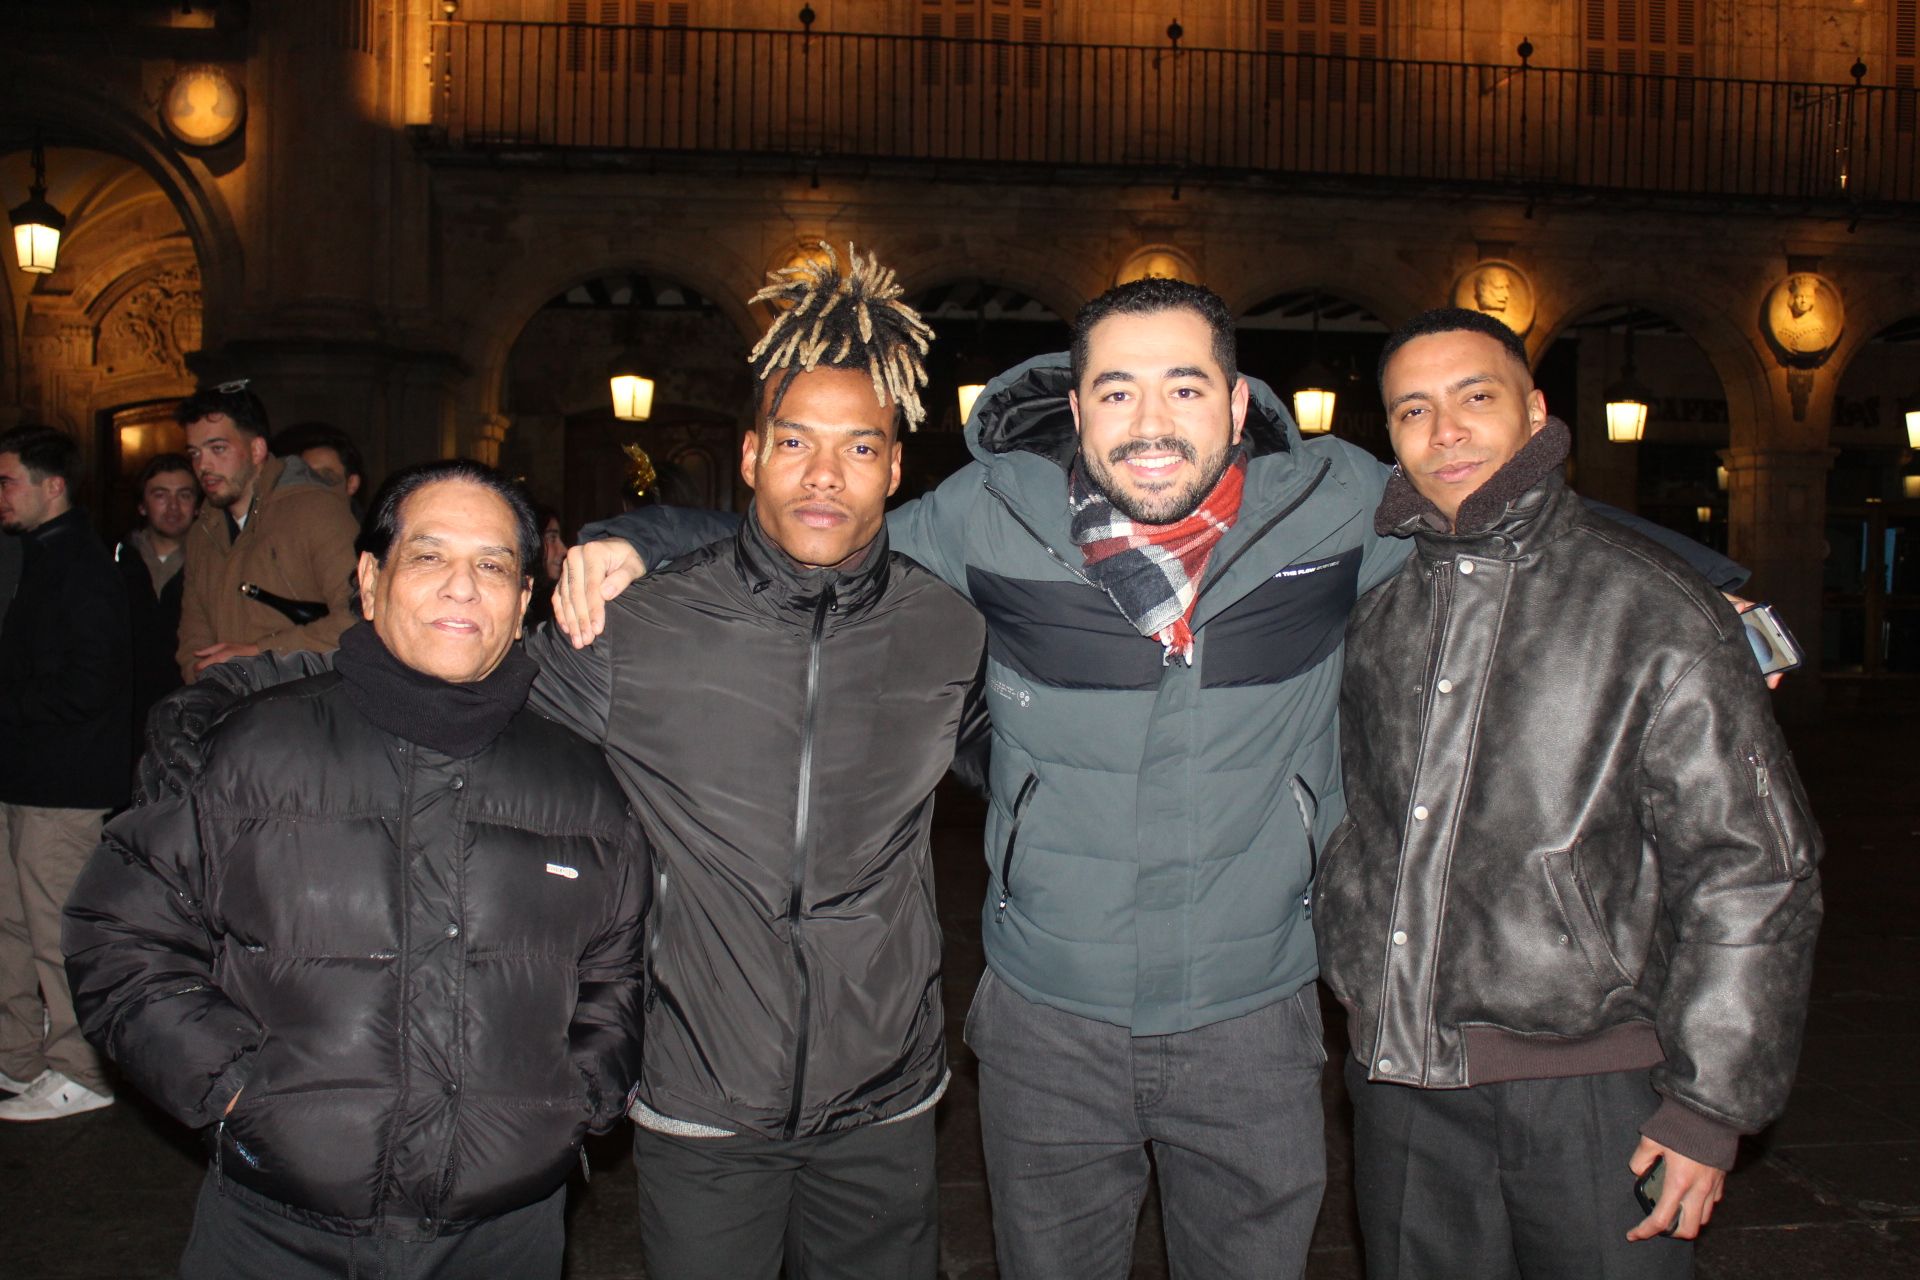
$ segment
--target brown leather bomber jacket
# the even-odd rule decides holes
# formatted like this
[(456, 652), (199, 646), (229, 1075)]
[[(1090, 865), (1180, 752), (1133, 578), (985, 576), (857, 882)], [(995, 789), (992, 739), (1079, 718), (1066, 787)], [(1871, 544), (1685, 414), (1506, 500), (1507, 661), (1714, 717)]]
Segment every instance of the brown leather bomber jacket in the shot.
[(1734, 609), (1674, 556), (1635, 534), (1591, 516), (1554, 471), (1472, 534), (1437, 533), (1430, 518), (1405, 520), (1394, 532), (1415, 534), (1418, 554), (1356, 607), (1349, 626), (1341, 715), (1348, 818), (1330, 841), (1318, 883), (1315, 918), (1323, 975), (1349, 1012), (1353, 1049), (1372, 1079), (1434, 1089), (1651, 1066), (1662, 1104), (1642, 1132), (1693, 1158), (1728, 1168), (1738, 1134), (1760, 1130), (1784, 1108), (1798, 1056), (1821, 900), (1816, 866), (1822, 843)]

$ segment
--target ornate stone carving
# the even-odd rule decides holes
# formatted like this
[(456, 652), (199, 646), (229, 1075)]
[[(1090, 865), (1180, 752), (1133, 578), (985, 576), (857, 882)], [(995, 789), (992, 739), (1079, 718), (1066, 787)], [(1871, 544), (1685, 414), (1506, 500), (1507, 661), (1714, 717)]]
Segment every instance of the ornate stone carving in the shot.
[(199, 349), (202, 327), (202, 297), (199, 273), (195, 267), (178, 267), (161, 272), (126, 292), (111, 308), (99, 327), (99, 363), (109, 376), (162, 370), (180, 378), (187, 378), (186, 355)]
[(1531, 329), (1535, 314), (1534, 292), (1526, 276), (1513, 263), (1497, 260), (1487, 260), (1476, 264), (1459, 278), (1453, 290), (1454, 304), (1465, 309), (1475, 310), (1499, 320), (1521, 336)]
[(1779, 281), (1769, 293), (1764, 312), (1764, 333), (1784, 362), (1804, 369), (1822, 365), (1838, 343), (1844, 329), (1844, 304), (1836, 286), (1813, 272), (1796, 272)]

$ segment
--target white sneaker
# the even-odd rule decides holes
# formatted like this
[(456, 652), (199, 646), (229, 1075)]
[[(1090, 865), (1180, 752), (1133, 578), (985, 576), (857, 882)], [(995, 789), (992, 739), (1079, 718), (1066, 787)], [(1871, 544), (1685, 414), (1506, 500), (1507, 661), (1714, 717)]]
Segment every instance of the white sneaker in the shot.
[(50, 1069), (37, 1078), (19, 1097), (0, 1103), (0, 1120), (29, 1122), (62, 1118), (107, 1107), (115, 1101), (111, 1095), (98, 1093)]
[(41, 1075), (25, 1082), (0, 1071), (0, 1091), (16, 1094), (25, 1093), (35, 1083), (48, 1072), (43, 1071)]

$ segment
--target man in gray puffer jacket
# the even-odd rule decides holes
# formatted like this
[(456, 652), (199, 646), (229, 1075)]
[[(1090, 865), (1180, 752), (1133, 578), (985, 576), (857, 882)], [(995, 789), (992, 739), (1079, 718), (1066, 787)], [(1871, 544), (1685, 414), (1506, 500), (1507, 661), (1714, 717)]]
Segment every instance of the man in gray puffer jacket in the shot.
[[(1412, 539), (1414, 554), (1390, 582), (1358, 604), (1348, 631), (1342, 709), (1348, 816), (1323, 859), (1315, 912), (1323, 975), (1350, 1013), (1358, 1202), (1370, 1278), (1387, 1280), (1442, 1276), (1677, 1277), (1691, 1273), (1691, 1244), (1719, 1197), (1738, 1135), (1766, 1126), (1784, 1106), (1798, 1053), (1818, 919), (1820, 842), (1738, 615), (1728, 601), (1661, 547), (1590, 514), (1560, 478), (1570, 439), (1530, 381), (1523, 347), (1504, 325), (1451, 307), (1418, 317), (1388, 341), (1380, 379), (1399, 465), (1373, 521), (1380, 534)], [(1662, 1186), (1637, 1203), (1634, 1179), (1655, 1167)]]

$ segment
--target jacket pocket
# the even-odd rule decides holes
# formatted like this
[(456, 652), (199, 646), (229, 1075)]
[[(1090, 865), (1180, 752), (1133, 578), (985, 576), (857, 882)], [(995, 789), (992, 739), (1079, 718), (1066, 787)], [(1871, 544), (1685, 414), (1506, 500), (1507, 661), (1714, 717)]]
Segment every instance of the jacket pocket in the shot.
[(1609, 991), (1635, 985), (1635, 981), (1615, 952), (1579, 860), (1580, 840), (1572, 846), (1546, 854), (1542, 860), (1548, 888), (1568, 932), (1564, 939), (1579, 948), (1593, 977)]
[(1000, 888), (996, 909), (998, 914), (1004, 915), (1011, 900), (1011, 873), (1020, 828), (1024, 814), (1037, 787), (1038, 781), (1037, 774), (1029, 774), (1019, 789), (1012, 807), (1009, 827), (1002, 854), (1000, 869)]
[(1803, 881), (1815, 871), (1815, 857), (1812, 845), (1803, 835), (1814, 827), (1807, 799), (1790, 754), (1786, 755), (1783, 765), (1775, 763), (1761, 746), (1749, 747), (1745, 757), (1776, 867), (1785, 878)]

